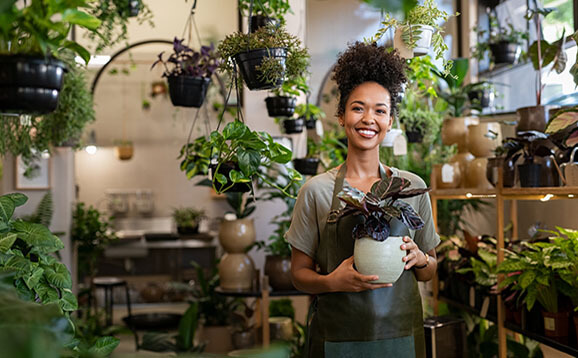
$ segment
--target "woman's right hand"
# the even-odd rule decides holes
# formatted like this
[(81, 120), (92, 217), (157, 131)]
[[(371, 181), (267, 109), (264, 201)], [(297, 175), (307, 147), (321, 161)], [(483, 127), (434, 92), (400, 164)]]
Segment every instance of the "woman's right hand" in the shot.
[(332, 292), (359, 292), (367, 290), (393, 286), (392, 284), (372, 283), (370, 282), (377, 280), (379, 276), (373, 275), (363, 275), (354, 269), (354, 257), (352, 256), (343, 261), (334, 271), (330, 273), (327, 277)]

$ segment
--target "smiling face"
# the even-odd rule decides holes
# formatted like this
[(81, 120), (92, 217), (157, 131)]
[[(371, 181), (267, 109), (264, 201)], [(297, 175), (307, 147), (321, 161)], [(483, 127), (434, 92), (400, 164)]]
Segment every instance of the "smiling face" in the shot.
[(345, 106), (345, 110), (343, 115), (339, 117), (340, 124), (344, 127), (347, 136), (350, 149), (359, 150), (374, 150), (383, 140), (387, 132), (391, 127), (392, 123), (391, 108), (391, 99), (389, 91), (387, 89), (375, 82), (364, 82), (355, 88), (350, 94)]

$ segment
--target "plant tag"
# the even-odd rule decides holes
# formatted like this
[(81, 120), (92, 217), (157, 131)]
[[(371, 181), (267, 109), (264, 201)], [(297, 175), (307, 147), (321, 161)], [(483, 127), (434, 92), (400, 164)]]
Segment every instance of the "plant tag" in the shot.
[(475, 307), (475, 289), (474, 287), (470, 287), (469, 296), (469, 303), (471, 307)]
[(381, 146), (386, 147), (393, 147), (395, 139), (399, 136), (402, 135), (402, 130), (398, 128), (394, 128), (390, 129), (386, 134), (386, 135), (381, 143)]
[(407, 153), (407, 141), (404, 135), (398, 135), (395, 139), (393, 145), (393, 153), (395, 156), (399, 156), (406, 155)]
[(454, 168), (452, 165), (448, 164), (444, 164), (442, 167), (442, 183), (449, 183), (453, 182), (454, 176)]
[(490, 301), (490, 297), (486, 296), (483, 301), (481, 310), (480, 315), (484, 319), (487, 315), (489, 307)]
[(319, 137), (323, 137), (324, 132), (323, 125), (321, 121), (322, 120), (316, 120), (315, 123), (315, 132)]
[(555, 331), (556, 327), (555, 323), (555, 319), (551, 317), (544, 317), (544, 326), (545, 330), (554, 331)]

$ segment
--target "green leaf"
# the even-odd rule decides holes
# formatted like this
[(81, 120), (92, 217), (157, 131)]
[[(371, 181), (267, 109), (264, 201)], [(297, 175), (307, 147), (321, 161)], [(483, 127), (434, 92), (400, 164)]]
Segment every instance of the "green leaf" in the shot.
[(11, 218), (14, 212), (15, 208), (15, 204), (13, 200), (9, 197), (5, 196), (1, 196), (3, 197), (0, 197), (0, 221), (3, 222), (8, 223)]
[(90, 60), (91, 55), (90, 53), (86, 48), (77, 43), (73, 41), (64, 41), (63, 43), (63, 47), (67, 48), (78, 54), (83, 60), (87, 65)]
[(15, 271), (21, 276), (22, 275), (32, 271), (34, 267), (32, 262), (25, 258), (21, 256), (13, 256), (7, 260), (3, 268), (4, 270)]
[(177, 344), (180, 349), (184, 351), (189, 351), (193, 345), (193, 341), (195, 330), (197, 326), (198, 316), (198, 302), (193, 302), (189, 307), (181, 319), (179, 323), (179, 327), (177, 339)]
[(101, 24), (101, 20), (80, 10), (74, 9), (69, 8), (64, 11), (62, 15), (62, 21), (81, 26), (90, 30), (97, 30)]
[[(553, 45), (544, 40), (541, 40), (540, 45), (541, 45), (542, 63), (541, 67), (544, 68), (554, 60), (556, 56), (558, 49), (557, 45)], [(538, 61), (538, 44), (536, 40), (530, 47), (528, 51), (528, 54), (531, 60), (535, 70), (539, 70)]]
[(229, 177), (232, 182), (235, 183), (247, 183), (251, 181), (251, 180), (243, 175), (243, 173), (236, 170), (231, 170), (229, 173)]
[(72, 292), (70, 289), (61, 289), (61, 292), (62, 296), (59, 302), (62, 309), (62, 310), (67, 312), (76, 311), (78, 308), (78, 303), (76, 297)]
[(26, 277), (23, 278), (25, 283), (29, 289), (34, 290), (42, 277), (44, 273), (44, 270), (40, 267), (36, 267), (32, 272), (30, 276)]
[(258, 151), (250, 150), (242, 150), (239, 148), (237, 155), (239, 166), (242, 172), (248, 177), (252, 176), (254, 173), (258, 172), (261, 161), (261, 156)]
[(0, 252), (5, 253), (11, 248), (15, 241), (17, 237), (17, 235), (13, 233), (7, 233), (5, 234), (0, 234)]
[(223, 186), (227, 184), (227, 179), (224, 174), (218, 173), (215, 175), (215, 179)]
[(519, 283), (521, 287), (521, 288), (525, 289), (533, 282), (536, 277), (536, 272), (534, 271), (526, 271), (521, 274), (519, 279)]
[(2, 196), (3, 197), (7, 197), (13, 200), (15, 206), (18, 207), (23, 205), (27, 202), (28, 198), (27, 196), (21, 193), (10, 193)]
[(229, 123), (228, 123), (223, 130), (223, 136), (225, 140), (239, 139), (243, 137), (246, 133), (249, 130), (245, 124), (237, 120), (234, 121)]
[(574, 106), (575, 111), (566, 111), (554, 117), (548, 124), (546, 128), (545, 132), (550, 134), (558, 132), (578, 123), (578, 108)]
[(21, 221), (15, 221), (13, 224), (13, 228), (17, 233), (18, 237), (27, 243), (27, 244), (41, 248), (45, 253), (54, 252), (63, 249), (64, 245), (60, 239), (52, 234), (47, 228), (42, 225), (38, 224)]
[(53, 303), (57, 303), (60, 299), (58, 290), (52, 287), (47, 283), (45, 279), (42, 279), (38, 286), (35, 290), (43, 304)]
[(99, 356), (108, 357), (116, 348), (120, 344), (120, 340), (114, 337), (108, 336), (104, 337), (99, 337), (93, 346), (88, 349), (89, 353), (95, 354)]
[(45, 267), (45, 276), (48, 282), (52, 285), (59, 288), (72, 288), (72, 283), (71, 276), (67, 268), (64, 264), (60, 263), (56, 263), (51, 267)]

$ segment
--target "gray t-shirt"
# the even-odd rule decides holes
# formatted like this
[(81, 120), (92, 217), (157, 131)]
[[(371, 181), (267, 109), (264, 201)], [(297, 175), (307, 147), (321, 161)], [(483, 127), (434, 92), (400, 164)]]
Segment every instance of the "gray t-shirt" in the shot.
[[(306, 182), (299, 192), (295, 206), (290, 227), (285, 237), (292, 246), (314, 259), (321, 235), (325, 227), (326, 221), (331, 208), (333, 191), (338, 169), (334, 168), (322, 174), (313, 177)], [(422, 251), (426, 252), (436, 247), (440, 241), (439, 236), (435, 231), (431, 210), (431, 204), (428, 193), (414, 197), (403, 199), (413, 207), (425, 222), (423, 229), (415, 231), (410, 229), (410, 235)], [(410, 180), (411, 184), (410, 188), (426, 188), (425, 182), (418, 176), (412, 173), (389, 167), (393, 176), (398, 176)], [(351, 187), (345, 179), (343, 187)], [(346, 205), (341, 201), (341, 208)]]

